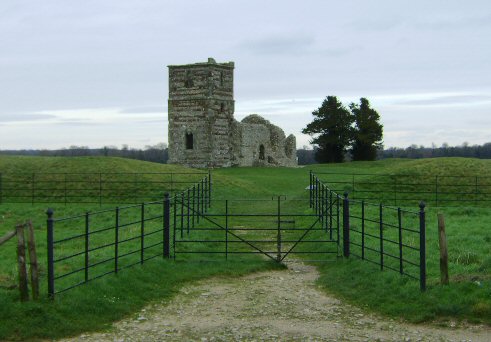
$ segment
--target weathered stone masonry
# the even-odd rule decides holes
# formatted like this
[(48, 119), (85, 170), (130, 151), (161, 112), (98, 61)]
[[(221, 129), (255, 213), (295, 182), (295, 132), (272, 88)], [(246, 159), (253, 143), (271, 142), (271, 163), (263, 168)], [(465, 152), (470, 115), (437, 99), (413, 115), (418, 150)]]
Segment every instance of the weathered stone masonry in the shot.
[(234, 62), (217, 63), (210, 57), (207, 62), (185, 65), (169, 66), (168, 136), (169, 144), (169, 163), (181, 164), (191, 167), (267, 166), (297, 166), (296, 151), (296, 141), (293, 135), (286, 137), (283, 131), (278, 127), (256, 114), (250, 115), (239, 122), (234, 119), (233, 74)]

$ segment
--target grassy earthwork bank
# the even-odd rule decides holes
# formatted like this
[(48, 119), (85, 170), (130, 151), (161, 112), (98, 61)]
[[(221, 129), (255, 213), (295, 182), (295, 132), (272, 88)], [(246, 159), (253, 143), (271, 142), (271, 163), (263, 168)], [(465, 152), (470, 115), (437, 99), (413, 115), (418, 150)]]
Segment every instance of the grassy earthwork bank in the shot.
[[(213, 276), (237, 276), (250, 272), (270, 269), (279, 267), (257, 256), (241, 262), (236, 259), (214, 262), (155, 260), (94, 281), (60, 295), (53, 301), (46, 299), (46, 207), (53, 207), (58, 217), (78, 214), (103, 208), (112, 208), (116, 205), (72, 204), (14, 204), (2, 203), (0, 207), (0, 237), (19, 223), (30, 218), (34, 224), (41, 266), (42, 300), (20, 304), (18, 290), (15, 286), (17, 279), (15, 244), (13, 239), (0, 247), (0, 339), (27, 339), (64, 337), (87, 331), (107, 328), (111, 322), (136, 312), (146, 304), (168, 300), (186, 282)], [(378, 266), (354, 259), (335, 258), (332, 262), (317, 264), (321, 273), (319, 284), (328, 292), (375, 312), (416, 322), (432, 320), (464, 320), (491, 324), (491, 205), (482, 208), (469, 203), (458, 207), (427, 207), (427, 253), (428, 287), (425, 293), (420, 292), (418, 281), (401, 276), (396, 272), (379, 270)], [(284, 195), (288, 198), (308, 199), (309, 170), (316, 172), (335, 172), (339, 174), (328, 177), (332, 181), (352, 173), (387, 174), (404, 174), (411, 173), (430, 178), (436, 175), (477, 176), (491, 176), (491, 161), (457, 158), (420, 160), (388, 160), (373, 162), (358, 162), (297, 168), (239, 168), (212, 170), (214, 200), (240, 198), (270, 198), (277, 195)], [(9, 173), (56, 172), (181, 172), (189, 170), (178, 166), (156, 164), (116, 158), (90, 158), (0, 157), (0, 172)], [(439, 260), (437, 218), (439, 211), (445, 214), (449, 256), (450, 286), (439, 286)], [(404, 208), (418, 211), (417, 202)]]
[[(101, 330), (109, 327), (112, 322), (136, 313), (144, 306), (154, 302), (166, 302), (186, 283), (213, 276), (226, 277), (236, 277), (247, 273), (272, 269), (282, 269), (281, 265), (253, 256), (242, 261), (229, 261), (203, 262), (199, 260), (181, 261), (166, 260), (160, 257), (148, 261), (142, 266), (137, 266), (120, 271), (117, 275), (109, 275), (56, 296), (54, 301), (47, 299), (47, 273), (46, 212), (48, 206), (54, 210), (56, 217), (64, 217), (113, 208), (119, 204), (102, 204), (102, 206), (92, 203), (81, 204), (19, 203), (13, 204), (3, 202), (0, 206), (0, 237), (12, 229), (19, 223), (32, 220), (34, 226), (40, 269), (40, 283), (41, 300), (21, 303), (17, 286), (16, 239), (11, 239), (0, 247), (0, 340), (33, 340), (71, 336), (87, 331)], [(187, 172), (194, 171), (176, 166), (155, 164), (115, 158), (52, 158), (0, 157), (0, 173), (30, 174), (35, 172), (80, 173), (134, 173)], [(60, 225), (54, 233), (69, 236), (80, 234), (80, 225), (73, 227)], [(68, 254), (77, 253), (80, 249), (63, 251)], [(149, 222), (147, 229), (151, 229)]]

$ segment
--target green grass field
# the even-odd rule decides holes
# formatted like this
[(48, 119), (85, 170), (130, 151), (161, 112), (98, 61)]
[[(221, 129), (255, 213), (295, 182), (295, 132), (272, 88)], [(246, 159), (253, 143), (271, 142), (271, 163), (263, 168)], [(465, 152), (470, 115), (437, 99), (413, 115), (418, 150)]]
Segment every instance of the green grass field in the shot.
[[(321, 273), (319, 284), (327, 291), (341, 297), (349, 302), (380, 313), (413, 321), (459, 319), (491, 324), (491, 209), (472, 206), (435, 208), (430, 205), (427, 209), (427, 251), (428, 291), (420, 293), (418, 282), (391, 271), (380, 272), (377, 266), (354, 259), (346, 260), (339, 258), (334, 262), (317, 264)], [(14, 240), (0, 246), (0, 339), (54, 338), (107, 327), (111, 322), (134, 312), (147, 303), (169, 299), (184, 282), (214, 275), (236, 276), (248, 272), (269, 269), (277, 266), (257, 256), (249, 258), (246, 264), (235, 259), (210, 263), (194, 261), (168, 261), (159, 259), (103, 278), (60, 295), (53, 303), (44, 298), (46, 293), (46, 204), (0, 204), (0, 237), (18, 223), (29, 219), (33, 220), (41, 265), (43, 299), (38, 302), (18, 303), (18, 291), (15, 287), (17, 274)], [(234, 168), (213, 170), (213, 202), (227, 199), (260, 198), (265, 199), (280, 195), (299, 200), (308, 200), (309, 169), (315, 172), (334, 172), (342, 174), (328, 180), (334, 181), (343, 174), (359, 173), (382, 174), (416, 173), (430, 178), (436, 175), (491, 176), (491, 161), (459, 158), (444, 158), (423, 160), (388, 160), (373, 162), (358, 162), (297, 168)], [(0, 156), (0, 172), (18, 173), (29, 172), (128, 172), (184, 172), (190, 170), (179, 166), (155, 164), (115, 158), (80, 158), (6, 157)], [(439, 286), (439, 259), (437, 227), (437, 215), (440, 211), (445, 215), (450, 264), (450, 286)], [(58, 204), (52, 206), (59, 217), (114, 207), (114, 205), (73, 204), (67, 205)], [(415, 211), (419, 208), (415, 205), (404, 208)]]

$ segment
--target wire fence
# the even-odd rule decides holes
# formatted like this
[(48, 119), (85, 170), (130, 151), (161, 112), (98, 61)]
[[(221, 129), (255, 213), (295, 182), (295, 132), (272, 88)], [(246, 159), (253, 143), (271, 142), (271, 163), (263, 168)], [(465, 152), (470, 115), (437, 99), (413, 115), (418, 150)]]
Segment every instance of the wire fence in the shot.
[(0, 173), (0, 203), (47, 203), (54, 204), (59, 203), (64, 204), (79, 203), (104, 204), (138, 203), (162, 200), (165, 193), (173, 194), (181, 192), (201, 180), (207, 175), (210, 180), (210, 173), (200, 172), (190, 172), (186, 173), (24, 173)]
[(446, 176), (439, 175), (433, 176), (410, 174), (352, 174), (329, 172), (315, 172), (317, 176), (334, 191), (338, 193), (349, 192), (351, 199), (378, 202), (388, 205), (401, 206), (416, 206), (422, 199), (427, 205), (440, 206), (460, 206), (464, 204), (470, 206), (489, 206), (491, 202), (491, 177), (450, 175)]

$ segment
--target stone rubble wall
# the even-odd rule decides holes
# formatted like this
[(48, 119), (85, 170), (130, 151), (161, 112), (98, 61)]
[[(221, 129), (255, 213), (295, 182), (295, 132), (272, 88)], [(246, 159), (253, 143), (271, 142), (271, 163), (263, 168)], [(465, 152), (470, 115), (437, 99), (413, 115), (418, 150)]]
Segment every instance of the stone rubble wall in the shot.
[[(238, 161), (237, 166), (297, 166), (296, 153), (296, 141), (294, 136), (290, 135), (287, 140), (283, 131), (278, 127), (272, 124), (267, 120), (256, 114), (252, 114), (243, 119), (238, 125), (242, 141), (240, 142), (238, 150), (234, 150), (233, 153)], [(260, 145), (264, 146), (264, 158), (260, 158)]]

